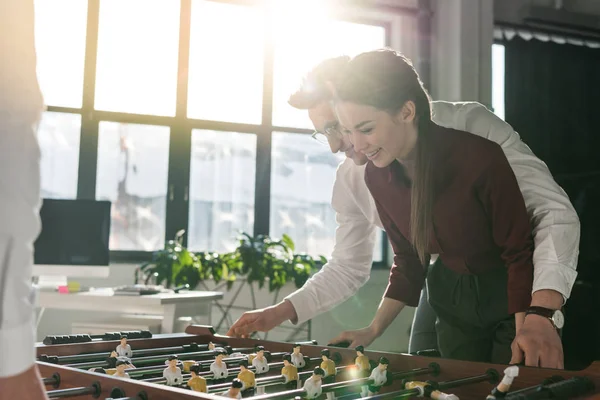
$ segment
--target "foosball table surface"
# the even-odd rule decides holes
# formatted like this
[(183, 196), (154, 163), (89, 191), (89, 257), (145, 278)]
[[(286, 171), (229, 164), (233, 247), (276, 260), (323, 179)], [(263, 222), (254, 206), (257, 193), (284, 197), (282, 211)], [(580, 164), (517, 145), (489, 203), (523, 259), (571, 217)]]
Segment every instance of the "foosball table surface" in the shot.
[[(96, 339), (82, 343), (37, 345), (38, 365), (50, 398), (167, 400), (176, 399), (223, 399), (223, 393), (240, 369), (235, 362), (229, 363), (230, 371), (228, 379), (213, 382), (207, 365), (215, 359), (207, 345), (211, 343), (239, 354), (250, 355), (257, 346), (263, 346), (270, 365), (268, 373), (256, 374), (257, 393), (252, 396), (254, 400), (306, 398), (301, 382), (293, 388), (280, 382), (283, 354), (292, 352), (294, 343), (228, 337), (215, 334), (212, 327), (193, 325), (187, 328), (185, 333), (163, 335), (127, 340), (133, 351), (131, 362), (136, 367), (126, 370), (132, 378), (124, 379), (111, 375), (115, 366), (109, 355), (121, 342), (117, 340)], [(502, 379), (508, 365), (489, 364), (377, 351), (371, 351), (367, 348), (364, 353), (375, 367), (382, 356), (389, 361), (387, 368), (389, 380), (377, 393), (368, 395), (368, 399), (403, 398), (417, 397), (406, 390), (407, 382), (416, 381), (439, 385), (441, 391), (461, 399), (486, 399)], [(585, 369), (578, 371), (556, 370), (519, 366), (506, 399), (536, 399), (551, 398), (600, 399), (600, 361), (596, 361)], [(299, 370), (300, 381), (310, 376), (314, 368), (321, 364), (322, 350), (328, 349), (337, 371), (336, 377), (322, 383), (323, 392), (318, 399), (361, 399), (361, 388), (365, 388), (367, 378), (354, 373), (357, 354), (355, 349), (322, 346), (313, 341), (300, 343), (302, 354), (307, 361), (306, 367)], [(162, 372), (170, 355), (176, 355), (183, 371), (184, 382), (190, 377), (183, 365), (193, 361), (203, 365), (208, 385), (208, 393), (193, 392), (186, 385), (168, 386), (163, 378)]]

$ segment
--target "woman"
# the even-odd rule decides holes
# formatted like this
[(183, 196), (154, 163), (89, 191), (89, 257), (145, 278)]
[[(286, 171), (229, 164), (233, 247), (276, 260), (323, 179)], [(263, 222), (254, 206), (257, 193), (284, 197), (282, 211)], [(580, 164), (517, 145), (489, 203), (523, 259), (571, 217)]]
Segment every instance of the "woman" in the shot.
[[(420, 292), (427, 276), (428, 301), (437, 314), (436, 329), (442, 357), (476, 361), (508, 363), (511, 357), (511, 343), (530, 303), (533, 277), (532, 255), (533, 251), (532, 231), (522, 196), (511, 168), (498, 144), (475, 135), (438, 126), (431, 121), (430, 99), (410, 61), (395, 51), (385, 49), (364, 53), (354, 58), (333, 85), (336, 96), (336, 111), (344, 133), (349, 135), (356, 151), (366, 154), (369, 160), (365, 173), (365, 179), (395, 253), (395, 258), (384, 300), (370, 328), (380, 335), (405, 305), (417, 306)], [(427, 269), (431, 255), (440, 255)]]

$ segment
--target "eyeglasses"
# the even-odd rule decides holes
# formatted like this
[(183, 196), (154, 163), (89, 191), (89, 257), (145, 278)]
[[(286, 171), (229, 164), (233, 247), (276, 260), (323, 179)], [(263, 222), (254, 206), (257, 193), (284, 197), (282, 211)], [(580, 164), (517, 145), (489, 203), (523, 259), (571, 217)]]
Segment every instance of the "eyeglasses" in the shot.
[(328, 144), (328, 140), (331, 136), (336, 138), (341, 136), (341, 133), (337, 125), (333, 125), (335, 126), (330, 126), (325, 129), (324, 132), (318, 131), (313, 132), (311, 136), (314, 139), (323, 144)]

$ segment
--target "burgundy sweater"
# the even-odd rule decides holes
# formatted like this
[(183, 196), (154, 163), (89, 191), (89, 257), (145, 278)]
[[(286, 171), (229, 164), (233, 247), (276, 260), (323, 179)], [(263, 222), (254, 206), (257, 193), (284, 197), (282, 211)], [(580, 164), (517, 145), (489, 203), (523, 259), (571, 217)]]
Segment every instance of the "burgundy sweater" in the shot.
[[(434, 125), (431, 133), (434, 146), (430, 154), (433, 170), (434, 202), (432, 227), (428, 254), (438, 254), (445, 266), (461, 274), (477, 274), (499, 266), (508, 267), (508, 312), (512, 313), (525, 311), (530, 305), (533, 280), (533, 269), (532, 256), (534, 247), (530, 222), (522, 195), (513, 172), (500, 146), (494, 142), (470, 133), (449, 129)], [(394, 259), (385, 296), (401, 301), (410, 306), (417, 306), (425, 275), (425, 271), (409, 239), (411, 181), (406, 176), (402, 165), (395, 161), (386, 168), (378, 168), (370, 161), (366, 167), (365, 178), (368, 187), (375, 200), (378, 212), (394, 251)]]

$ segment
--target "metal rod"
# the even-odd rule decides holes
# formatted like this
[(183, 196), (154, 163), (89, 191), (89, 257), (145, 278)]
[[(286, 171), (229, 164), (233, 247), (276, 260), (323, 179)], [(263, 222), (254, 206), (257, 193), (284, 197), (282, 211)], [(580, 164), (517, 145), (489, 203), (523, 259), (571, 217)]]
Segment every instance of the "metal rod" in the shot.
[(51, 377), (45, 378), (42, 380), (45, 386), (46, 385), (51, 385), (55, 388), (58, 388), (60, 385), (61, 379), (59, 374), (58, 373), (54, 373)]
[(95, 399), (100, 395), (101, 391), (101, 386), (99, 382), (94, 382), (91, 386), (85, 387), (48, 391), (47, 394), (49, 398), (61, 398), (74, 397), (84, 395), (92, 395)]

